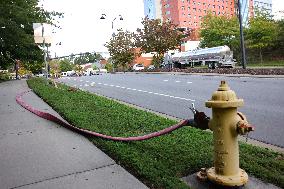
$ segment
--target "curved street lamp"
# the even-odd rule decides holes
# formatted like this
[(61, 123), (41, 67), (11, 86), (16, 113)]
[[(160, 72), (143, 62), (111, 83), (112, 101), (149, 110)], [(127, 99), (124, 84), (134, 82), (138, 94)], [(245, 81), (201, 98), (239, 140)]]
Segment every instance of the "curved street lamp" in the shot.
[[(124, 20), (122, 16), (122, 15), (119, 14), (118, 17), (114, 17), (113, 21), (112, 19), (112, 23), (111, 27), (113, 32), (112, 36), (114, 36), (114, 34), (115, 34), (113, 30), (114, 28), (114, 22), (119, 16), (119, 20)], [(99, 18), (102, 19), (106, 19), (107, 15), (106, 17), (106, 14), (101, 14), (103, 15)]]

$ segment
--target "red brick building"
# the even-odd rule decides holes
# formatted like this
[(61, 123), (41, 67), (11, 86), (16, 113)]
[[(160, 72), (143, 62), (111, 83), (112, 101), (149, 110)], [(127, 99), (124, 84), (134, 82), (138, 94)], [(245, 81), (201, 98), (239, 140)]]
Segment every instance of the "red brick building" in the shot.
[(235, 14), (235, 7), (234, 0), (161, 0), (162, 8), (162, 12), (163, 20), (171, 20), (175, 24), (177, 24), (180, 28), (189, 29), (199, 29), (201, 25), (202, 18), (210, 11), (211, 11), (213, 15), (222, 15), (226, 16), (231, 17)]

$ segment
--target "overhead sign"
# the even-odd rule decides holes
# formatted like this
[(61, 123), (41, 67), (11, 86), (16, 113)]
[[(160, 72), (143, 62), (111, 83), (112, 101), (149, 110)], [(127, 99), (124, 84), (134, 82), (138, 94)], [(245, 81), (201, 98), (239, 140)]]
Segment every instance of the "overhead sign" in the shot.
[(40, 44), (46, 43), (47, 44), (51, 44), (52, 42), (52, 37), (51, 39), (52, 33), (52, 28), (50, 24), (42, 23), (33, 23), (34, 35), (34, 37), (35, 43)]

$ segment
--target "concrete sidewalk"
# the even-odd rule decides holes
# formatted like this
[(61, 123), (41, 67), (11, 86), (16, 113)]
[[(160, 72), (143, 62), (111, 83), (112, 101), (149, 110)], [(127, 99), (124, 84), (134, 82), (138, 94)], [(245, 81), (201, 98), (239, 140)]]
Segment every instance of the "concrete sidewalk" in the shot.
[[(0, 83), (0, 189), (7, 189), (17, 188), (24, 189), (39, 189), (43, 188), (58, 189), (77, 189), (81, 188), (88, 189), (107, 189), (111, 188), (124, 189), (142, 189), (148, 188), (130, 174), (113, 160), (96, 147), (84, 137), (57, 125), (51, 122), (38, 117), (26, 110), (16, 103), (15, 98), (16, 94), (23, 91), (28, 90), (28, 88), (25, 80), (20, 80)], [(49, 112), (58, 116), (59, 115), (33, 93), (27, 93), (23, 98), (27, 103), (41, 110)]]

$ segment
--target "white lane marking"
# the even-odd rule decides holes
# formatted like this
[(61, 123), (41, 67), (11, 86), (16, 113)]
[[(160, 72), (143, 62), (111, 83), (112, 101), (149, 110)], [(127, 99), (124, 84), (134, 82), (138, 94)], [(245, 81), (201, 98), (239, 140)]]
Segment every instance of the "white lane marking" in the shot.
[(193, 82), (188, 82), (186, 83), (191, 84)]
[(89, 83), (88, 79), (86, 82)]
[(174, 81), (177, 83), (182, 82), (180, 81)]
[[(148, 91), (132, 88), (127, 87), (126, 89), (126, 87), (122, 87), (122, 86), (107, 84), (99, 83), (97, 84), (107, 86), (113, 87), (129, 90), (141, 92), (145, 93), (152, 94), (160, 96), (168, 97), (171, 98), (178, 99), (182, 100), (195, 102), (195, 100), (194, 99), (190, 99), (181, 97), (174, 96), (166, 94), (159, 93), (155, 92)], [(92, 86), (96, 83), (94, 82), (92, 82), (91, 85)], [(87, 84), (85, 84), (85, 86), (90, 86)], [(82, 86), (81, 84), (80, 86)]]
[(76, 87), (78, 85), (74, 84), (73, 87)]
[(78, 79), (75, 78), (72, 80), (76, 81)]
[(82, 87), (82, 85), (78, 85), (81, 87)]
[(82, 80), (81, 78), (80, 82), (84, 81)]
[(169, 80), (164, 80), (162, 81), (167, 82)]
[(87, 87), (90, 85), (86, 84), (83, 86)]

